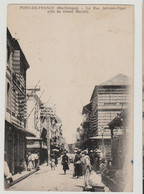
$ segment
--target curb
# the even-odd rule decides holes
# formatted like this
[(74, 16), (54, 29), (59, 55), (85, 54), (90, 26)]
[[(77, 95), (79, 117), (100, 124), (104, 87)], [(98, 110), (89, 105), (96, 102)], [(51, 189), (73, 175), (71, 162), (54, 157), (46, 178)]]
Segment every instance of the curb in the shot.
[(39, 170), (34, 169), (36, 170), (34, 170), (31, 172), (25, 175), (24, 175), (21, 177), (15, 180), (11, 183), (9, 184), (9, 188), (10, 187), (16, 184), (24, 179), (38, 171)]

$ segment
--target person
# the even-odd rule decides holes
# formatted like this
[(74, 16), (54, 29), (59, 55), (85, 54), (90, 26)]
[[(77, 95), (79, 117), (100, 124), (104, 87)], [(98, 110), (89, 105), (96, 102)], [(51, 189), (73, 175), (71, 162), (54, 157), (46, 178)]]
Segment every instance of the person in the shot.
[(75, 167), (75, 163), (74, 162), (77, 151), (78, 150), (75, 150), (73, 156), (73, 164), (74, 168), (73, 177), (77, 176), (76, 175)]
[(80, 150), (78, 150), (76, 155), (75, 156), (74, 162), (75, 166), (75, 175), (78, 179), (81, 175), (82, 177), (82, 172), (81, 161), (81, 157), (80, 152), (81, 154)]
[(28, 160), (28, 166), (27, 170), (30, 171), (32, 170), (33, 166), (32, 159), (31, 155), (33, 154), (29, 153)]
[(85, 169), (84, 165), (84, 161), (85, 153), (86, 152), (82, 151), (81, 156), (81, 161), (82, 173), (82, 177), (84, 174), (84, 167)]
[(27, 168), (25, 160), (21, 159), (23, 160), (20, 161), (19, 170), (20, 175), (22, 172), (23, 171), (27, 170)]
[(62, 157), (62, 162), (64, 173), (65, 174), (66, 174), (66, 170), (69, 170), (69, 159), (66, 153), (66, 151), (64, 151), (64, 155)]
[(55, 165), (57, 168), (58, 162), (58, 158), (56, 152), (54, 156), (55, 158)]
[(90, 150), (90, 154), (89, 154), (91, 165), (92, 169), (93, 168), (95, 161), (94, 154), (93, 150)]
[(90, 157), (88, 156), (88, 152), (86, 149), (85, 151), (84, 162), (83, 160), (84, 164), (84, 180), (85, 188), (88, 188), (90, 186), (89, 183), (90, 174), (91, 168)]
[(31, 159), (33, 167), (31, 168), (35, 168), (35, 154), (34, 151), (31, 155)]
[(35, 154), (35, 168), (38, 169), (39, 167), (39, 157), (37, 151)]
[(6, 190), (9, 188), (9, 183), (12, 183), (13, 182), (12, 173), (11, 175), (10, 170), (6, 160), (6, 152), (4, 152), (4, 160), (5, 158), (4, 165), (4, 186)]
[(25, 159), (26, 163), (26, 168), (28, 171), (28, 161), (29, 153), (26, 153)]
[(51, 159), (50, 166), (51, 164), (51, 170), (55, 170), (55, 159)]
[(100, 169), (99, 170), (100, 164), (100, 153), (101, 153), (99, 149), (96, 149), (96, 153), (95, 157), (96, 161), (96, 172), (98, 173)]

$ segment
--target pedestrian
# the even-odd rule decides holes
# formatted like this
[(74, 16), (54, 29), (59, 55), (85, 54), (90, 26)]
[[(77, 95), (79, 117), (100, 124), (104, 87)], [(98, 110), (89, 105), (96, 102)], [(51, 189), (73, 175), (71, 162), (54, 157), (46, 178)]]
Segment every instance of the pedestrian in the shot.
[(77, 153), (77, 150), (74, 151), (73, 160), (73, 164), (74, 168), (73, 177), (77, 176), (76, 175), (75, 166), (75, 162), (74, 164), (75, 157)]
[(66, 151), (64, 151), (64, 155), (62, 157), (62, 162), (64, 173), (65, 174), (66, 174), (66, 170), (69, 170), (69, 159), (66, 153)]
[(93, 150), (90, 150), (90, 154), (89, 154), (92, 170), (95, 162), (94, 154)]
[(6, 190), (9, 189), (9, 183), (12, 183), (13, 182), (12, 173), (11, 175), (10, 170), (6, 160), (6, 152), (4, 152), (4, 160), (5, 158), (4, 165), (4, 186)]
[(30, 171), (31, 171), (33, 167), (32, 158), (31, 156), (33, 155), (30, 153), (29, 152), (28, 161), (28, 166), (27, 170)]
[(80, 150), (78, 150), (76, 155), (75, 156), (74, 162), (75, 164), (75, 175), (78, 179), (81, 175), (82, 177), (82, 172), (81, 161), (81, 157), (80, 152), (81, 154)]
[(84, 168), (85, 170), (84, 161), (85, 153), (86, 152), (82, 151), (81, 156), (81, 161), (82, 173), (82, 177), (84, 174)]
[(100, 159), (101, 151), (98, 149), (96, 149), (95, 159), (96, 161), (96, 172), (99, 173), (100, 167), (99, 169), (100, 165)]
[(29, 153), (26, 153), (25, 159), (26, 163), (26, 168), (28, 171), (28, 161)]
[(51, 170), (55, 170), (55, 159), (51, 159), (51, 164), (50, 162), (51, 168)]
[(85, 189), (90, 187), (89, 182), (91, 168), (90, 157), (88, 156), (88, 152), (89, 151), (85, 150), (84, 163), (84, 181)]
[(20, 161), (19, 170), (20, 175), (22, 172), (23, 170), (24, 172), (27, 168), (25, 160), (21, 159), (23, 160)]
[(36, 152), (35, 155), (35, 168), (38, 169), (39, 167), (39, 159), (38, 152)]
[(55, 164), (56, 168), (58, 164), (58, 159), (56, 153), (55, 155)]
[(31, 159), (33, 167), (32, 167), (34, 170), (35, 166), (35, 155), (34, 151), (31, 155)]

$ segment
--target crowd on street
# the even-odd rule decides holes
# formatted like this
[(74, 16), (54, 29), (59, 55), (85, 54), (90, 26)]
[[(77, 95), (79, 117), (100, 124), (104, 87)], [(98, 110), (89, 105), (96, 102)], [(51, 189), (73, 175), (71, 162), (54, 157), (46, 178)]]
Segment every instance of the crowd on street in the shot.
[[(73, 154), (71, 155), (69, 154), (67, 150), (64, 150), (62, 155), (58, 158), (56, 154), (51, 154), (50, 164), (50, 168), (51, 170), (55, 170), (59, 162), (60, 162), (63, 168), (64, 174), (65, 175), (67, 174), (67, 170), (69, 170), (71, 165), (69, 164), (72, 163), (73, 167), (73, 178), (77, 179), (83, 177), (84, 181), (84, 189), (87, 190), (91, 189), (94, 186), (102, 186), (104, 189), (104, 185), (102, 183), (100, 174), (104, 168), (105, 164), (104, 160), (103, 162), (101, 151), (99, 149), (93, 150), (87, 151), (89, 150), (83, 150), (75, 149)], [(36, 170), (40, 169), (39, 164), (39, 156), (37, 152), (28, 152), (26, 156), (26, 160), (25, 165), (23, 163), (20, 168), (21, 168), (19, 173), (24, 170), (31, 171), (32, 169), (36, 169)], [(4, 174), (5, 180), (6, 180), (10, 183), (12, 180), (12, 176), (10, 172), (7, 164), (5, 164), (5, 176)]]
[[(88, 153), (88, 150), (84, 150), (82, 151), (78, 149), (75, 149), (74, 154), (73, 161), (74, 168), (73, 177), (78, 178), (83, 176), (84, 178), (84, 185), (85, 189), (90, 189), (91, 187), (99, 184), (100, 187), (101, 183), (101, 176), (98, 175), (104, 170), (106, 165), (104, 160), (102, 159), (102, 155), (100, 150), (98, 149), (94, 150), (90, 150)], [(63, 154), (61, 163), (63, 166), (63, 170), (65, 175), (66, 173), (66, 171), (69, 170), (70, 158), (68, 155), (66, 149)]]

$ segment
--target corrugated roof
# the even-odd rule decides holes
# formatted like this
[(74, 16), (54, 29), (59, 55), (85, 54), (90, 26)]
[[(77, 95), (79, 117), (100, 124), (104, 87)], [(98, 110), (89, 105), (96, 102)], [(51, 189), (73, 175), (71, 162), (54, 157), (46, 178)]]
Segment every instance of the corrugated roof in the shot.
[(121, 74), (119, 74), (111, 78), (105, 82), (101, 83), (103, 84), (97, 85), (96, 85), (93, 91), (90, 101), (92, 101), (92, 99), (95, 94), (96, 89), (100, 87), (111, 86), (128, 86), (129, 82), (129, 77), (125, 75)]
[(115, 77), (113, 77), (105, 82), (100, 85), (128, 85), (129, 80), (128, 76), (121, 74), (116, 75)]

